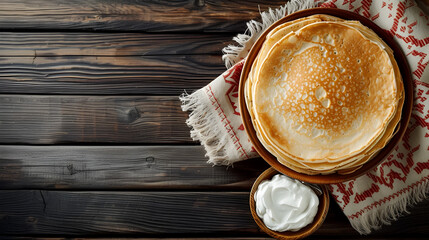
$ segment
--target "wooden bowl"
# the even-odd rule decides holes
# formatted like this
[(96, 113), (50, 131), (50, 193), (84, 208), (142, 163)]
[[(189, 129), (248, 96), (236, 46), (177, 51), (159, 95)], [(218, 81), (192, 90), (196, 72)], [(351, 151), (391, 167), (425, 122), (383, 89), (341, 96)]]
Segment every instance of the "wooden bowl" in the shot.
[[(364, 174), (378, 165), (393, 149), (397, 145), (404, 134), (410, 119), (413, 102), (413, 85), (410, 70), (405, 56), (399, 46), (390, 35), (371, 21), (355, 13), (340, 9), (326, 8), (314, 8), (297, 12), (287, 16), (276, 22), (265, 31), (254, 44), (248, 55), (241, 74), (239, 86), (239, 100), (240, 110), (245, 129), (254, 147), (261, 157), (276, 170), (286, 175), (296, 179), (312, 183), (323, 184), (329, 184), (342, 182), (356, 178)], [(326, 14), (342, 18), (348, 20), (357, 20), (374, 31), (391, 47), (403, 78), (405, 95), (405, 100), (402, 112), (402, 117), (398, 125), (398, 130), (392, 138), (383, 149), (359, 169), (352, 173), (343, 175), (336, 173), (325, 175), (309, 175), (297, 172), (283, 165), (267, 150), (264, 147), (258, 139), (245, 103), (244, 90), (244, 86), (253, 62), (257, 55), (262, 45), (267, 34), (275, 27), (283, 23), (300, 18), (309, 16), (315, 14)]]
[(303, 228), (298, 231), (294, 232), (290, 231), (280, 232), (274, 231), (266, 227), (261, 218), (257, 215), (256, 210), (256, 206), (254, 198), (254, 195), (259, 185), (262, 181), (271, 179), (275, 175), (280, 173), (272, 168), (268, 168), (257, 178), (253, 185), (251, 190), (250, 195), (249, 203), (252, 216), (259, 227), (265, 232), (269, 235), (277, 239), (300, 239), (310, 235), (314, 232), (321, 226), (325, 219), (329, 209), (329, 203), (330, 201), (328, 189), (325, 185), (320, 185), (323, 192), (322, 196), (318, 196), (319, 202), (318, 211), (312, 223)]

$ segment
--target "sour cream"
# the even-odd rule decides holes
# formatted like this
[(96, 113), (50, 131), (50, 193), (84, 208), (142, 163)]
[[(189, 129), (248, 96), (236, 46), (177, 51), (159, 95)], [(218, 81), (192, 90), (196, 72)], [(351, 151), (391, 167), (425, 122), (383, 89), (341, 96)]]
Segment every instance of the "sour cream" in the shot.
[(266, 226), (271, 230), (280, 232), (289, 231), (297, 231), (306, 226), (312, 222), (318, 210), (319, 200), (317, 196), (311, 188), (294, 179), (292, 179), (284, 175), (277, 174), (270, 180), (266, 180), (260, 183), (254, 197), (256, 204), (256, 213), (263, 221)]

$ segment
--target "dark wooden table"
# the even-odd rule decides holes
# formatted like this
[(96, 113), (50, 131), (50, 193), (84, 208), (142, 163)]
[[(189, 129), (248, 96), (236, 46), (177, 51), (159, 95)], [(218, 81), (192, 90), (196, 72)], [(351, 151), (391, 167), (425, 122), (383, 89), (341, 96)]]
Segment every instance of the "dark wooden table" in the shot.
[[(184, 124), (188, 114), (181, 111), (178, 97), (185, 89), (192, 91), (204, 86), (225, 70), (221, 58), (221, 50), (236, 34), (244, 31), (246, 21), (259, 17), (258, 11), (284, 4), (284, 1), (207, 1), (69, 0), (47, 1), (1, 0), (0, 5), (0, 222), (0, 238), (23, 238), (30, 237), (53, 238), (76, 237), (85, 238), (124, 237), (149, 238), (265, 238), (251, 217), (248, 205), (249, 190), (256, 177), (269, 166), (261, 159), (248, 160), (231, 167), (213, 167), (207, 164), (202, 147), (189, 138), (189, 128)], [(425, 237), (429, 234), (427, 201), (410, 210), (412, 213), (366, 238), (380, 239)], [(361, 238), (351, 227), (337, 205), (333, 203), (325, 223), (311, 238), (333, 238), (354, 239)]]

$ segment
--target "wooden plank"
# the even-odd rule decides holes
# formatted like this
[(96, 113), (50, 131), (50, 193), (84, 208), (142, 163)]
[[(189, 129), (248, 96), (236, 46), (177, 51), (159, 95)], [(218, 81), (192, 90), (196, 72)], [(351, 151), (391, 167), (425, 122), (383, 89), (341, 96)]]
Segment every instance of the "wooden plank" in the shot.
[(233, 167), (219, 166), (212, 166), (206, 163), (205, 151), (202, 146), (19, 146), (7, 145), (0, 147), (0, 189), (101, 189), (105, 190), (120, 189), (200, 189), (208, 188), (213, 189), (234, 189), (249, 190), (256, 178), (263, 171), (269, 167), (262, 159), (254, 159), (236, 163)]
[(60, 29), (108, 31), (184, 31), (227, 32), (243, 32), (245, 28), (245, 22), (255, 18), (259, 18), (259, 8), (262, 12), (270, 7), (275, 8), (285, 3), (285, 1), (262, 1), (224, 0), (220, 1), (200, 0), (191, 1), (187, 0), (173, 1), (137, 1), (131, 0), (115, 1), (93, 0), (70, 0), (52, 1), (36, 0), (32, 1), (20, 0), (3, 0), (0, 4), (0, 29)]
[(111, 192), (81, 192), (28, 190), (16, 191), (7, 191), (0, 191), (0, 233), (11, 235), (26, 235), (30, 234), (45, 235), (99, 235), (122, 234), (126, 235), (139, 234), (168, 234), (172, 236), (194, 234), (217, 234), (233, 232), (237, 234), (259, 234), (258, 230), (248, 209), (248, 192)]
[(57, 94), (89, 94), (93, 95), (120, 94), (132, 94), (179, 95), (186, 89), (191, 92), (204, 86), (226, 70), (220, 56), (208, 55), (169, 55), (167, 56), (127, 56), (123, 57), (89, 56), (31, 57), (0, 57), (0, 93)]
[[(0, 194), (0, 233), (9, 235), (22, 236), (35, 234), (44, 236), (55, 235), (80, 236), (108, 236), (112, 234), (124, 236), (161, 236), (165, 237), (202, 236), (245, 236), (250, 237), (265, 236), (257, 227), (251, 216), (248, 204), (249, 192), (98, 192), (42, 191), (36, 190), (2, 190)], [(420, 237), (429, 235), (428, 223), (429, 205), (424, 203), (411, 210), (411, 215), (399, 219), (391, 226), (386, 226), (380, 231), (375, 232), (370, 236), (386, 238), (411, 236)], [(312, 237), (316, 238), (324, 236), (340, 236), (351, 239), (358, 239), (359, 235), (352, 227), (334, 202), (322, 227), (314, 233)]]
[[(271, 239), (273, 238), (265, 237), (202, 237), (182, 238), (167, 238), (145, 237), (136, 237), (128, 238), (130, 237), (123, 238), (119, 237), (111, 238), (87, 237), (72, 238), (48, 237), (40, 238), (42, 237), (15, 237), (7, 236), (7, 239), (14, 240), (49, 240), (85, 240), (89, 239), (98, 240), (183, 240), (187, 239), (198, 240), (266, 240)], [(5, 238), (6, 240), (6, 236), (4, 236), (0, 235), (0, 238)]]
[(153, 143), (197, 143), (190, 139), (188, 126), (186, 126), (187, 113), (181, 111), (179, 100), (177, 96), (82, 96), (0, 95), (0, 143), (52, 144), (67, 143)]
[[(63, 238), (43, 237), (45, 238), (37, 237), (15, 237), (7, 236), (7, 239), (14, 240), (76, 240), (183, 240), (187, 239), (194, 240), (264, 240), (275, 239), (267, 236), (255, 237), (203, 237), (181, 238), (167, 238), (145, 237), (125, 237), (105, 238), (91, 237), (67, 238)], [(353, 237), (349, 236), (335, 235), (334, 239), (339, 239), (356, 240), (360, 239), (373, 240), (386, 240), (399, 239), (416, 240), (420, 240), (425, 239), (426, 235), (410, 235), (404, 236), (404, 235), (384, 237), (368, 235), (366, 236), (359, 236)], [(304, 239), (312, 240), (310, 239), (333, 239), (325, 236), (316, 235), (312, 235)], [(1, 234), (0, 238), (2, 238)]]
[(143, 33), (97, 33), (75, 32), (1, 32), (0, 45), (0, 57), (5, 56), (20, 56), (35, 57), (58, 56), (123, 56), (174, 55), (213, 54), (220, 55), (223, 47), (232, 43), (233, 34), (165, 34)]
[[(101, 238), (95, 237), (63, 238), (59, 238), (43, 237), (45, 238), (37, 237), (15, 237), (7, 236), (7, 239), (14, 240), (75, 240), (184, 240), (188, 239), (193, 240), (264, 240), (275, 239), (267, 236), (255, 237), (203, 237), (181, 238), (164, 238), (142, 237), (136, 237), (128, 238), (130, 237)], [(397, 239), (418, 240), (422, 240), (426, 236), (401, 236), (403, 235), (397, 236), (382, 237), (378, 236), (361, 236), (353, 237), (347, 236), (335, 235), (334, 239), (339, 239), (356, 240), (361, 239), (372, 240), (388, 240)], [(312, 235), (304, 239), (310, 240), (313, 239), (321, 239), (321, 236), (316, 235)], [(323, 239), (332, 239), (325, 236)], [(0, 238), (2, 238), (1, 234)]]

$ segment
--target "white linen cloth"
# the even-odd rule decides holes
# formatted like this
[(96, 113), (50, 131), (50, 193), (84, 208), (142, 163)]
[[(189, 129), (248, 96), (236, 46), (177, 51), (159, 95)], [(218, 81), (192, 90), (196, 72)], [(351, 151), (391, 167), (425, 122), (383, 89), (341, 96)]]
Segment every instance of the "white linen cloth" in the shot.
[(224, 60), (228, 70), (203, 88), (189, 95), (181, 95), (183, 111), (191, 111), (187, 124), (191, 127), (191, 136), (205, 147), (209, 163), (227, 165), (257, 156), (244, 129), (240, 116), (238, 104), (238, 84), (245, 57), (260, 33), (278, 19), (294, 11), (316, 7), (340, 8), (357, 13), (371, 20), (391, 35), (399, 44), (406, 55), (411, 69), (414, 85), (414, 106), (410, 122), (403, 138), (390, 155), (375, 169), (357, 179), (342, 183), (329, 185), (330, 192), (355, 229), (362, 234), (367, 234), (394, 220), (406, 211), (408, 205), (412, 205), (424, 199), (429, 189), (429, 34), (429, 19), (413, 0), (331, 0), (327, 1), (311, 0), (292, 0), (280, 8), (261, 13), (262, 21), (249, 21), (246, 34), (239, 34), (235, 39), (240, 46), (229, 46), (224, 49)]

